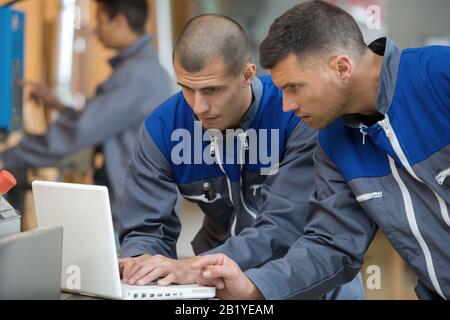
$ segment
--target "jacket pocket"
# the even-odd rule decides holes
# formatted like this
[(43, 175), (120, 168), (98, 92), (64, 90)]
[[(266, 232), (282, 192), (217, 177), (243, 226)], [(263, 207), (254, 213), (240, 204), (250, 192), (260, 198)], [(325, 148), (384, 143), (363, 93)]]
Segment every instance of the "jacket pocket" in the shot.
[(222, 199), (222, 197), (220, 193), (215, 193), (215, 197), (212, 199), (211, 200), (207, 199), (205, 195), (204, 194), (200, 195), (192, 195), (190, 196), (182, 194), (183, 197), (188, 200), (194, 201), (198, 201), (209, 204), (213, 203), (219, 200), (220, 199)]
[[(183, 192), (180, 192), (182, 197), (186, 200), (190, 202), (195, 203), (207, 217), (219, 225), (229, 227), (230, 223), (230, 220), (233, 215), (234, 207), (230, 204), (226, 194), (220, 193), (218, 187), (215, 187), (214, 197), (208, 197), (200, 190), (192, 190), (191, 189), (192, 193), (187, 190)], [(185, 194), (189, 192), (189, 195)]]
[(358, 196), (357, 196), (356, 200), (360, 203), (361, 203), (374, 199), (382, 198), (383, 196), (383, 192), (372, 192), (374, 193), (369, 193)]

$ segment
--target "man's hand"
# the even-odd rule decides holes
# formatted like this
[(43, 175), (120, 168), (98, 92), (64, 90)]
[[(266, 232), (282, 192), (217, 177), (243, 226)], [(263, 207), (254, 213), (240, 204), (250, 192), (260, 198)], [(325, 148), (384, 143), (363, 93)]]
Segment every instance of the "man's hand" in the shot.
[(157, 281), (157, 285), (182, 284), (193, 284), (197, 282), (198, 271), (191, 268), (192, 263), (199, 259), (198, 257), (184, 260), (175, 260), (158, 255), (152, 256), (146, 254), (135, 258), (131, 258), (119, 259), (119, 266), (122, 277), (122, 281), (131, 285), (145, 285)]
[(201, 271), (197, 283), (204, 286), (215, 286), (217, 290), (217, 297), (224, 300), (258, 300), (265, 299), (249, 278), (245, 275), (234, 261), (222, 254), (217, 254), (215, 255), (209, 255), (202, 257), (192, 265), (193, 268)]
[(62, 112), (65, 108), (63, 104), (55, 97), (45, 85), (40, 83), (29, 81), (21, 81), (20, 84), (24, 86), (28, 87), (30, 93), (30, 97), (35, 103), (39, 104), (43, 104), (48, 107)]

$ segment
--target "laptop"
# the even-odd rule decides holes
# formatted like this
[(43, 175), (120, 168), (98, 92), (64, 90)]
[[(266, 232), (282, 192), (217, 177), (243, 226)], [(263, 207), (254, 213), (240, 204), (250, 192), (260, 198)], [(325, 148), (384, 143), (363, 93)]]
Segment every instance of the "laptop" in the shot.
[(20, 233), (6, 237), (0, 238), (0, 300), (60, 300), (61, 296), (61, 291), (60, 287), (62, 255), (63, 227), (55, 227), (46, 229), (37, 229), (32, 231)]
[(154, 284), (143, 286), (132, 286), (122, 283), (120, 278), (108, 191), (106, 187), (98, 186), (38, 181), (33, 181), (32, 186), (38, 225), (42, 227), (47, 226), (64, 226), (64, 231), (62, 264), (61, 287), (63, 291), (79, 294), (112, 299), (137, 300), (206, 299), (215, 297), (215, 288), (205, 287), (197, 285), (183, 285), (161, 286)]

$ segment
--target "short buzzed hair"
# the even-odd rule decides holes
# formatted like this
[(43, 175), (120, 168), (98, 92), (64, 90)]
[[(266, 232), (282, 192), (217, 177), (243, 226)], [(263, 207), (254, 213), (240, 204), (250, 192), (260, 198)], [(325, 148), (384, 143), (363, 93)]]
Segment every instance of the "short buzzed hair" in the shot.
[(266, 38), (260, 46), (260, 63), (263, 68), (268, 69), (272, 69), (282, 60), (292, 53), (296, 54), (299, 58), (312, 57), (331, 53), (337, 50), (350, 55), (355, 58), (361, 57), (365, 52), (367, 48), (361, 30), (352, 16), (342, 9), (332, 4), (322, 1), (308, 1), (292, 8), (274, 21)]
[(225, 64), (228, 68), (230, 74), (237, 75), (242, 71), (245, 64), (251, 62), (251, 51), (250, 42), (246, 33), (240, 24), (231, 18), (222, 15), (212, 14), (204, 14), (191, 19), (186, 25), (177, 40), (173, 52), (173, 60), (179, 62), (184, 70), (191, 72), (196, 72), (200, 71), (209, 63), (217, 57), (222, 57)]

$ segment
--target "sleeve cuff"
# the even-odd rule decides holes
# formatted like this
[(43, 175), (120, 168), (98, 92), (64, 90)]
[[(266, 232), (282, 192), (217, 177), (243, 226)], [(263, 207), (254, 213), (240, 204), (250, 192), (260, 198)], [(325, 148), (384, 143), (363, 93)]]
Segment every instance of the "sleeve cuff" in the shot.
[(146, 243), (140, 243), (134, 242), (132, 243), (125, 243), (120, 247), (119, 254), (120, 252), (119, 257), (122, 258), (126, 258), (138, 256), (146, 254), (153, 255), (160, 255), (167, 256), (167, 253), (162, 252), (165, 251), (157, 246)]
[(245, 272), (245, 274), (253, 283), (255, 285), (266, 300), (272, 300), (276, 299), (276, 298), (272, 296), (270, 291), (271, 285), (262, 275), (261, 277), (261, 271), (257, 269), (250, 269)]

